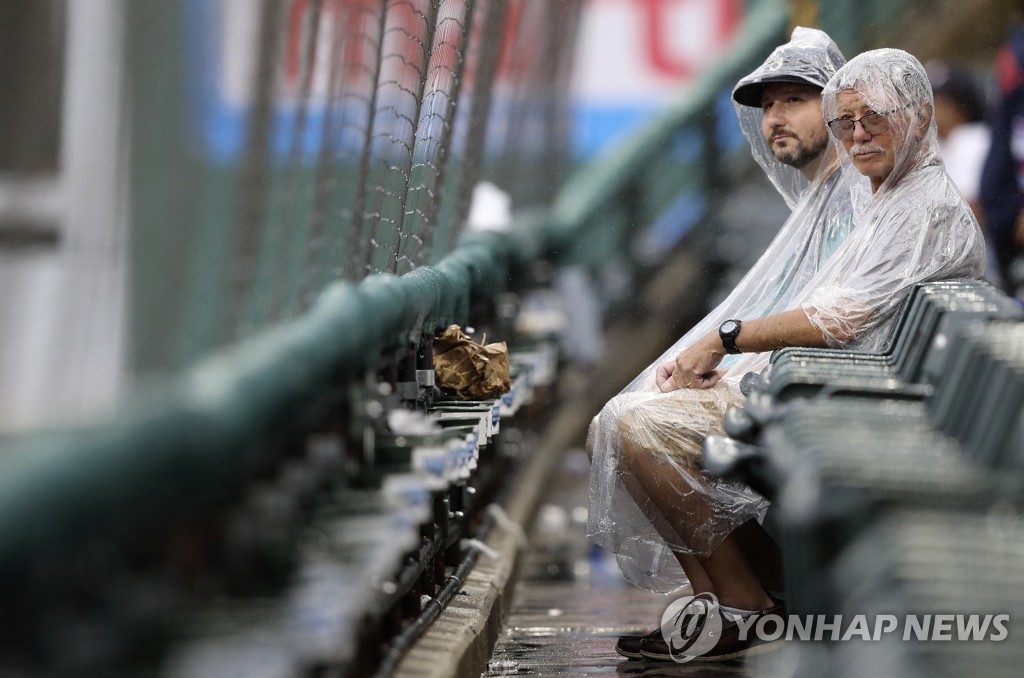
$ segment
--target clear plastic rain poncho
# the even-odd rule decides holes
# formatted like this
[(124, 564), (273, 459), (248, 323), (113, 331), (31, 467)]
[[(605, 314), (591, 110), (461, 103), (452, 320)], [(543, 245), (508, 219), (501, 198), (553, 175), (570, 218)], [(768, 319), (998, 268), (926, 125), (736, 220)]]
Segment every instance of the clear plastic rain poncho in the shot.
[[(632, 584), (667, 592), (687, 583), (671, 552), (708, 555), (732, 530), (751, 519), (762, 519), (768, 503), (744, 484), (712, 478), (701, 471), (700, 452), (705, 436), (721, 432), (721, 419), (728, 406), (744, 401), (738, 385), (742, 377), (766, 366), (770, 353), (727, 356), (719, 368), (727, 373), (712, 389), (659, 392), (654, 380), (657, 367), (730, 318), (751, 319), (801, 307), (831, 346), (873, 351), (883, 348), (900, 306), (916, 283), (932, 280), (979, 277), (984, 264), (984, 246), (976, 221), (946, 174), (938, 157), (935, 123), (916, 128), (910, 123), (931, 108), (931, 93), (922, 67), (909, 55), (888, 50), (852, 60), (830, 79), (822, 98), (826, 121), (836, 117), (836, 82), (867, 88), (866, 96), (876, 112), (912, 105), (889, 116), (895, 171), (874, 195), (866, 178), (854, 167), (842, 143), (833, 139), (831, 153), (838, 153), (841, 172), (825, 162), (812, 183), (800, 193), (792, 214), (767, 250), (726, 300), (666, 351), (604, 407), (591, 428), (589, 443), (593, 450), (588, 537), (617, 554), (620, 569)], [(774, 167), (758, 127), (745, 120), (748, 110), (736, 107), (755, 156), (783, 194), (796, 183), (779, 180), (788, 168)], [(821, 36), (825, 34), (797, 29), (791, 43)], [(847, 234), (841, 225), (852, 206), (856, 228)], [(828, 76), (834, 60), (809, 57)], [(782, 46), (759, 70), (786, 63), (779, 56)], [(736, 86), (755, 78), (757, 71)]]
[[(877, 352), (887, 343), (895, 317), (913, 286), (926, 281), (981, 277), (985, 263), (985, 242), (975, 217), (945, 169), (939, 151), (932, 90), (923, 65), (909, 53), (895, 49), (870, 50), (852, 60), (834, 76), (822, 93), (824, 119), (859, 118), (863, 111), (849, 107), (859, 100), (872, 112), (887, 113), (888, 133), (879, 132), (864, 143), (857, 137), (847, 142), (832, 141), (840, 151), (842, 172), (851, 191), (856, 229), (801, 303), (810, 321), (820, 328), (829, 345)], [(873, 194), (853, 159), (859, 151), (884, 147), (887, 142), (892, 146), (884, 152), (892, 164), (892, 170)]]

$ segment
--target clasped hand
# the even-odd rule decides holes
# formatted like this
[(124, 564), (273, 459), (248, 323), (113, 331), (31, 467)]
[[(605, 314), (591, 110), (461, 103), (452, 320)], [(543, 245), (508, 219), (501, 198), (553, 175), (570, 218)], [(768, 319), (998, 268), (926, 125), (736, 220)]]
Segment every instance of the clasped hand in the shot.
[(679, 353), (674, 361), (668, 361), (659, 365), (656, 374), (656, 384), (663, 393), (684, 388), (705, 389), (713, 387), (724, 374), (716, 369), (725, 356), (717, 332), (705, 336)]

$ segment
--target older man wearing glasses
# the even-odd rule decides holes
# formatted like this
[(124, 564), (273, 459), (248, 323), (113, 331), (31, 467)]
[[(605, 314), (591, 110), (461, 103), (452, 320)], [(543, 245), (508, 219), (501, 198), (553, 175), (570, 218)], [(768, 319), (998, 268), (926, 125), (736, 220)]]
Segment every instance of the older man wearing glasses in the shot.
[(984, 240), (975, 217), (945, 169), (939, 151), (932, 90), (925, 69), (915, 57), (901, 50), (881, 49), (859, 55), (836, 73), (823, 92), (823, 111), (836, 144), (841, 146), (841, 167), (850, 189), (857, 227), (846, 243), (850, 253), (836, 262), (836, 270), (822, 277), (801, 307), (829, 345), (878, 350), (886, 343), (896, 315), (914, 285), (921, 282), (982, 277), (986, 261)]
[[(856, 169), (870, 180), (872, 192), (876, 192), (881, 184), (891, 173), (895, 164), (888, 116), (906, 108), (897, 109), (893, 111), (874, 112), (861, 95), (854, 90), (847, 90), (838, 94), (837, 101), (840, 117), (829, 121), (828, 125), (834, 136), (842, 141), (849, 156)], [(852, 118), (853, 114), (861, 117)]]

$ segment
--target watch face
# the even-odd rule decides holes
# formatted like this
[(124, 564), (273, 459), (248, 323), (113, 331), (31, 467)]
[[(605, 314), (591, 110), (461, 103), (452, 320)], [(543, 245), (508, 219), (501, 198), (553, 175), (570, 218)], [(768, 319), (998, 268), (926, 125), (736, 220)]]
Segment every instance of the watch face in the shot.
[(720, 329), (723, 334), (730, 334), (734, 333), (737, 329), (737, 324), (733, 321), (729, 320), (722, 324)]

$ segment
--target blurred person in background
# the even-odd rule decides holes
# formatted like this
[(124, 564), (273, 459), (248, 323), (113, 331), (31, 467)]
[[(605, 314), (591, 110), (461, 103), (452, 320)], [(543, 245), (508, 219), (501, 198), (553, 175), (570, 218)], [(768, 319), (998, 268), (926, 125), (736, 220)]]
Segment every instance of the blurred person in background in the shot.
[(933, 89), (935, 106), (935, 117), (941, 154), (948, 173), (976, 215), (980, 215), (980, 189), (981, 171), (990, 146), (990, 134), (985, 118), (985, 99), (969, 72), (939, 60), (932, 60), (925, 65)]
[[(935, 107), (934, 113), (937, 127), (940, 152), (947, 171), (954, 183), (970, 206), (983, 230), (987, 234), (980, 199), (980, 190), (982, 171), (990, 146), (990, 130), (985, 118), (986, 108), (984, 96), (970, 72), (941, 60), (931, 60), (925, 65), (933, 91)], [(989, 261), (985, 277), (998, 286), (1000, 279), (994, 247), (988, 237)]]
[(980, 196), (986, 227), (998, 266), (1004, 290), (1020, 298), (1024, 298), (1024, 201), (1024, 19), (1024, 2), (1018, 2), (1018, 19), (998, 52), (995, 65), (996, 98), (990, 115), (991, 143), (981, 177)]

